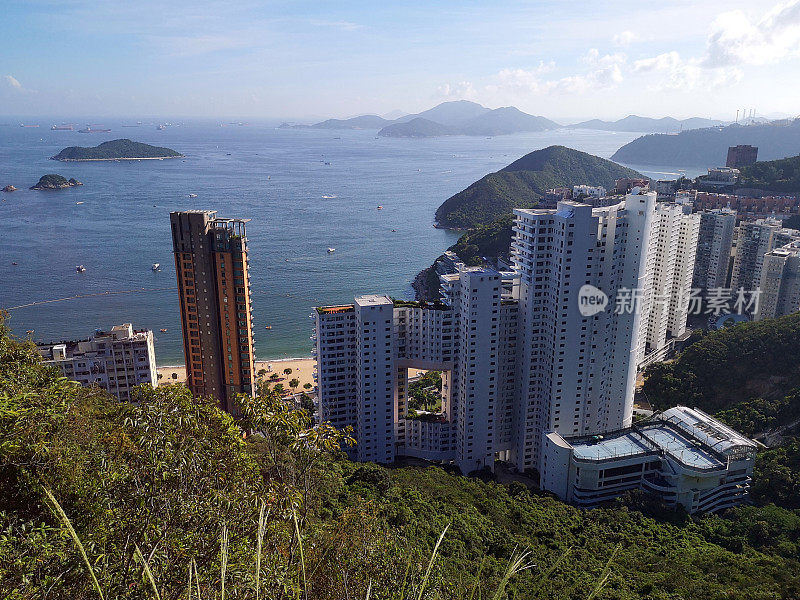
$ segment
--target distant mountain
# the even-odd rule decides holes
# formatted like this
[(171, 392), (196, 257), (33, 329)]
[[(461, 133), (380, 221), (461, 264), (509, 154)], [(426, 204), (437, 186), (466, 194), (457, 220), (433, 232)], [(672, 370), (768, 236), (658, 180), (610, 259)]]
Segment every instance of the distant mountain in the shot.
[(532, 131), (540, 131), (559, 128), (560, 125), (546, 118), (527, 114), (514, 107), (504, 107), (486, 112), (464, 123), (460, 128), (460, 132), (465, 135), (486, 135), (490, 136)]
[(311, 128), (326, 129), (379, 129), (393, 122), (376, 115), (363, 115), (347, 119), (329, 119), (310, 126)]
[(381, 116), (385, 119), (390, 120), (395, 120), (404, 117), (410, 113), (397, 109), (395, 109)]
[(385, 127), (378, 132), (378, 136), (387, 137), (413, 138), (428, 137), (433, 137), (455, 135), (459, 133), (456, 129), (421, 117), (417, 117), (407, 122), (395, 123)]
[(615, 121), (606, 121), (595, 119), (565, 126), (570, 129), (590, 129), (612, 131), (655, 133), (676, 133), (683, 130), (695, 129), (723, 125), (722, 121), (696, 117), (680, 120), (670, 117), (666, 117), (658, 119), (630, 115), (622, 119)]
[(440, 124), (455, 127), (463, 124), (490, 111), (491, 110), (477, 103), (464, 100), (452, 101), (442, 103), (432, 108), (417, 114), (407, 115), (399, 119), (398, 122), (408, 122), (415, 118), (422, 118), (433, 121)]
[(796, 155), (800, 153), (800, 119), (742, 126), (736, 124), (723, 127), (716, 127), (686, 131), (676, 135), (653, 134), (640, 137), (623, 146), (612, 156), (613, 160), (633, 165), (713, 167), (725, 164), (728, 147), (743, 144), (749, 144), (759, 147), (759, 158), (768, 161)]
[(375, 115), (366, 115), (345, 119), (330, 119), (312, 125), (282, 124), (282, 128), (351, 129), (377, 129), (382, 137), (431, 137), (447, 135), (499, 135), (530, 131), (538, 131), (560, 127), (558, 124), (543, 117), (526, 114), (513, 107), (506, 107), (492, 110), (473, 102), (461, 100), (442, 103), (428, 110), (415, 114), (404, 114), (393, 120)]
[(184, 156), (180, 153), (171, 149), (133, 141), (129, 139), (120, 139), (104, 142), (94, 147), (80, 147), (76, 146), (64, 148), (50, 160), (69, 161), (100, 161), (123, 160), (179, 158)]
[(469, 229), (490, 224), (497, 219), (512, 212), (513, 208), (527, 208), (536, 205), (549, 188), (561, 186), (570, 186), (584, 183), (612, 188), (616, 179), (624, 177), (643, 177), (639, 173), (608, 160), (562, 146), (551, 146), (544, 149), (531, 152), (497, 172), (485, 176), (445, 201), (436, 211), (436, 221), (442, 227), (458, 229)]

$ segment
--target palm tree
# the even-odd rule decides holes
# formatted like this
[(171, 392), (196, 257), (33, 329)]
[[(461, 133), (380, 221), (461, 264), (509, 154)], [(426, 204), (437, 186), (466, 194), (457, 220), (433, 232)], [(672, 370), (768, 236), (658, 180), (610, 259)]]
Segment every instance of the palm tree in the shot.
[(257, 376), (260, 378), (264, 377), (267, 373), (267, 370), (263, 368), (257, 372)]
[(303, 387), (305, 390), (309, 390), (313, 387), (312, 384), (307, 382), (307, 383), (304, 384)]
[(288, 376), (289, 375), (294, 371), (290, 368), (287, 368), (283, 370), (283, 373)]
[(290, 388), (293, 390), (298, 387), (300, 383), (298, 379), (294, 378), (295, 379), (291, 379), (289, 383)]

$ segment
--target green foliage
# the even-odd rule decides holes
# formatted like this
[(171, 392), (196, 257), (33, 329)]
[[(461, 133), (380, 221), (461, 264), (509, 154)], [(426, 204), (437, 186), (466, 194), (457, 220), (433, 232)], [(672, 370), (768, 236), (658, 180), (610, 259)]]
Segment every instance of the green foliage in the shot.
[(482, 225), (487, 226), (504, 216), (511, 215), (514, 208), (529, 208), (535, 206), (549, 188), (568, 186), (584, 183), (612, 188), (616, 179), (624, 177), (643, 177), (639, 173), (610, 161), (582, 152), (560, 146), (551, 146), (530, 153), (497, 172), (489, 174), (445, 201), (436, 211), (436, 221), (444, 227), (459, 229), (471, 229)]
[(779, 398), (800, 385), (800, 363), (797, 359), (800, 354), (800, 312), (778, 318), (743, 324), (713, 332), (690, 346), (671, 363), (656, 363), (646, 370), (643, 390), (648, 400), (657, 407), (663, 408), (680, 404), (699, 407), (708, 412), (713, 412), (756, 397)]
[(760, 161), (754, 164), (742, 168), (739, 181), (740, 187), (757, 188), (773, 192), (795, 192), (800, 191), (800, 156), (794, 156), (771, 161)]
[(415, 410), (422, 409), (437, 412), (441, 410), (441, 397), (442, 381), (441, 372), (432, 370), (423, 374), (419, 379), (408, 386), (408, 400), (407, 405), (410, 410)]
[(73, 160), (109, 160), (127, 158), (169, 158), (183, 156), (178, 152), (168, 148), (158, 147), (143, 143), (133, 141), (129, 139), (119, 139), (104, 142), (94, 147), (80, 147), (76, 146), (64, 148), (52, 158), (56, 160), (68, 161)]
[[(79, 388), (40, 363), (33, 344), (13, 341), (0, 322), (0, 566), (0, 596), (16, 600), (49, 598), (98, 599), (90, 571), (106, 599), (217, 598), (225, 581), (225, 597), (330, 600), (370, 597), (382, 600), (480, 598), (663, 600), (685, 598), (744, 600), (800, 597), (800, 514), (777, 506), (747, 507), (697, 519), (670, 512), (667, 519), (649, 517), (618, 502), (607, 508), (581, 511), (516, 483), (508, 486), (449, 474), (441, 468), (389, 468), (346, 461), (338, 450), (348, 437), (326, 425), (315, 424), (305, 411), (284, 401), (265, 384), (258, 398), (239, 398), (242, 415), (238, 421), (176, 384), (138, 391), (137, 404), (119, 405), (100, 392)], [(787, 478), (795, 478), (798, 448), (787, 445), (786, 455), (769, 458), (789, 467)]]

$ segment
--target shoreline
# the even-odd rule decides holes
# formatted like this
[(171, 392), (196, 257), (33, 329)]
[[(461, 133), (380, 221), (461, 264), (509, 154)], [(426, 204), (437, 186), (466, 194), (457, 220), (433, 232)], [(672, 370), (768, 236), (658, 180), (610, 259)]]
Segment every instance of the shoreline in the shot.
[(132, 157), (85, 159), (76, 159), (51, 157), (50, 160), (55, 160), (61, 162), (104, 162), (127, 161), (152, 160), (158, 160), (171, 159), (186, 158), (185, 154), (176, 156), (152, 157)]
[[(288, 361), (315, 360), (313, 356), (301, 356), (299, 357), (294, 357), (271, 359), (255, 359), (255, 363), (270, 363)], [(157, 365), (156, 369), (170, 369), (185, 368), (185, 365), (181, 363), (177, 364), (171, 365)]]

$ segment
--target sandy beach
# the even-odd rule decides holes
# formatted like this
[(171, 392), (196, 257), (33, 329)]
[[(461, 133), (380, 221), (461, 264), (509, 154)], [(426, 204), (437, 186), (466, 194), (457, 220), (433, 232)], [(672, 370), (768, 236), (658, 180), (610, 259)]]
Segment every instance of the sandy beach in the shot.
[[(314, 386), (313, 373), (315, 361), (312, 357), (297, 358), (256, 361), (256, 373), (259, 373), (262, 369), (268, 372), (262, 377), (267, 380), (275, 372), (281, 377), (278, 382), (283, 384), (285, 388), (289, 388), (288, 384), (291, 379), (298, 379), (300, 383), (297, 390), (302, 391), (306, 382)], [(184, 365), (158, 367), (159, 383), (173, 383), (184, 382), (187, 376)], [(284, 374), (284, 369), (292, 369), (291, 375)]]
[[(274, 373), (278, 373), (280, 377), (279, 382), (283, 384), (285, 388), (289, 389), (288, 382), (296, 377), (300, 383), (296, 391), (303, 391), (305, 383), (309, 383), (314, 386), (313, 372), (315, 364), (315, 358), (309, 357), (305, 358), (297, 358), (256, 361), (256, 373), (264, 369), (268, 373), (262, 377), (267, 380)], [(184, 382), (186, 378), (185, 366), (181, 365), (157, 367), (157, 371), (159, 378), (159, 383), (175, 383)], [(418, 369), (409, 369), (409, 376), (413, 377), (426, 371)], [(289, 367), (293, 371), (287, 376), (283, 371)]]

